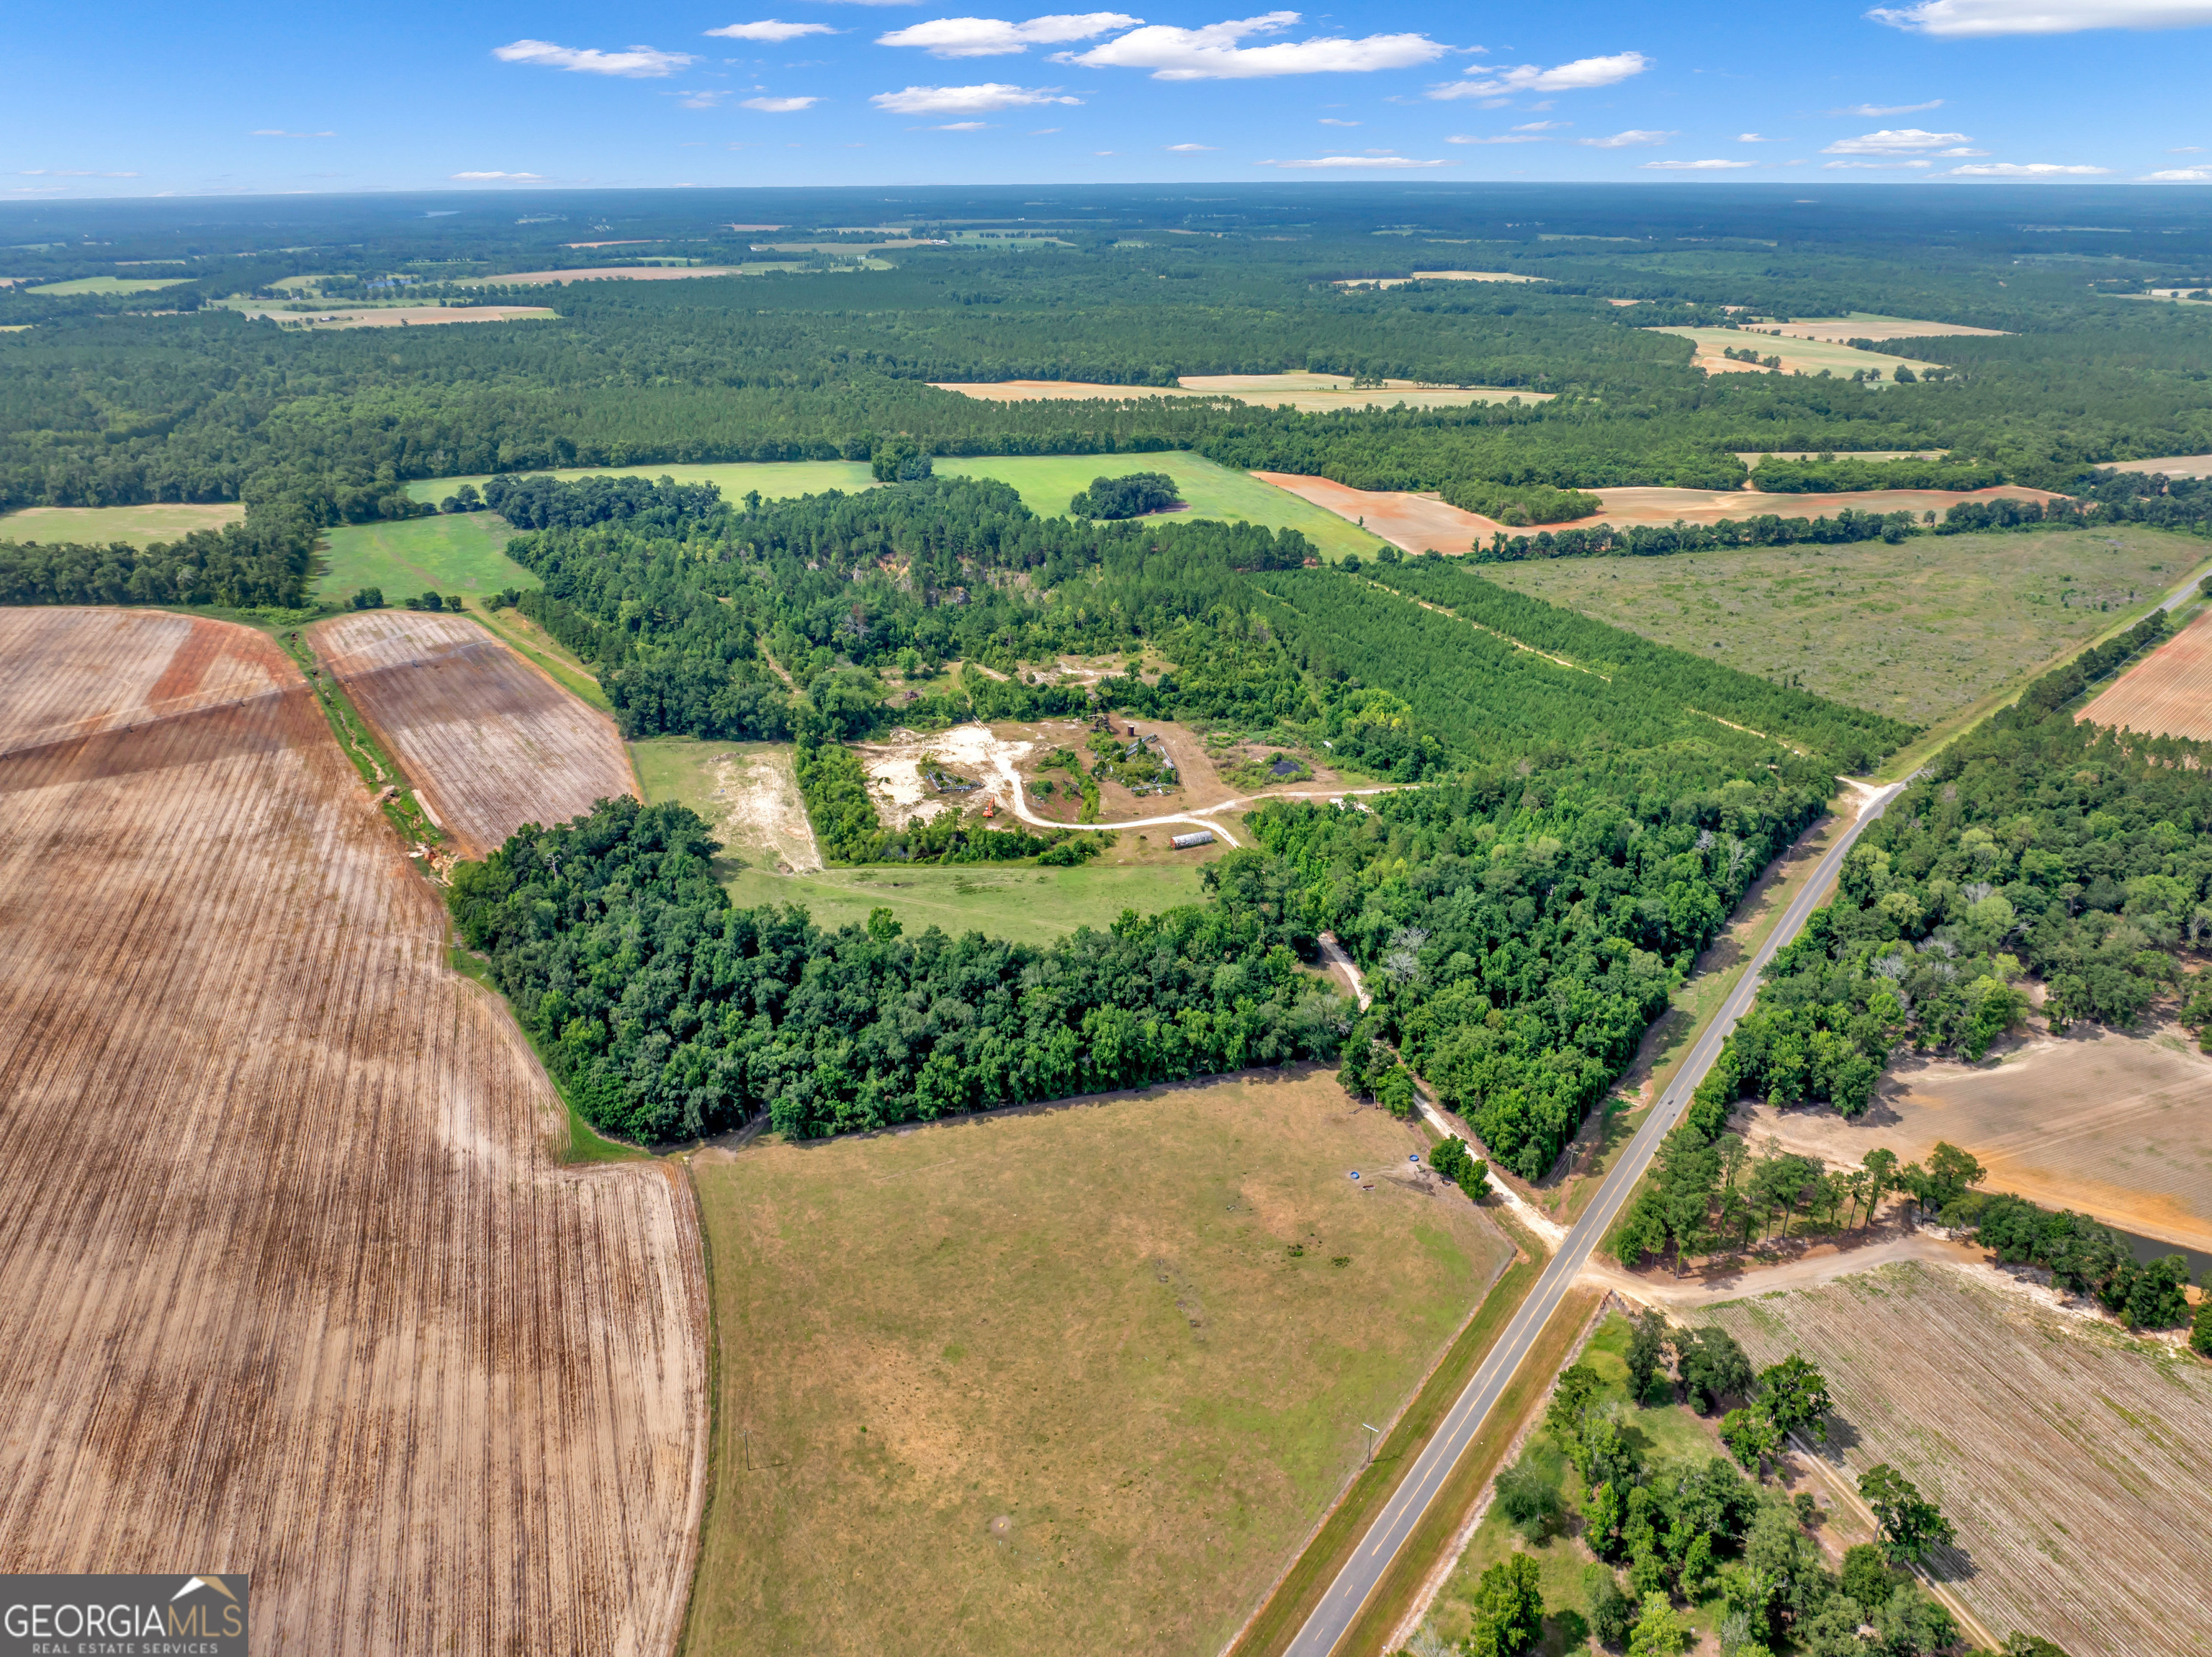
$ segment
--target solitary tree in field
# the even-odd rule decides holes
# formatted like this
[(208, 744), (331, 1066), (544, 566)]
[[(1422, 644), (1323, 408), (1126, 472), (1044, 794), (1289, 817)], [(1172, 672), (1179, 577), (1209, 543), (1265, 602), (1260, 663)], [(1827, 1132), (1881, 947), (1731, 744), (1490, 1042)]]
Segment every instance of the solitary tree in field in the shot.
[(1935, 1546), (1948, 1544), (1954, 1538), (1954, 1528), (1933, 1503), (1926, 1501), (1911, 1482), (1887, 1464), (1878, 1464), (1859, 1477), (1859, 1492), (1876, 1516), (1882, 1547), (1893, 1563), (1919, 1563)]
[(1544, 1610), (1536, 1559), (1528, 1553), (1516, 1552), (1486, 1569), (1476, 1588), (1474, 1623), (1466, 1647), (1473, 1657), (1519, 1657), (1540, 1637)]
[(1796, 1351), (1788, 1357), (1762, 1372), (1758, 1379), (1759, 1401), (1783, 1433), (1808, 1428), (1818, 1441), (1826, 1443), (1826, 1417), (1834, 1406), (1821, 1373)]
[(1634, 1319), (1626, 1358), (1632, 1397), (1638, 1404), (1643, 1404), (1664, 1356), (1668, 1326), (1663, 1314), (1650, 1308)]

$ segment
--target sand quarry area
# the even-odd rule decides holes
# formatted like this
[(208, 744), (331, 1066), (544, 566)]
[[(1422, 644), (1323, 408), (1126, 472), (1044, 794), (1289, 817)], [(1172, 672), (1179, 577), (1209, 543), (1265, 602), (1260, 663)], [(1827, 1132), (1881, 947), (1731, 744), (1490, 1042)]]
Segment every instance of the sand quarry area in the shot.
[(1846, 509), (1868, 513), (1944, 511), (1959, 502), (2002, 497), (2048, 501), (2051, 493), (2009, 484), (1972, 491), (1921, 490), (1874, 490), (1831, 494), (1790, 494), (1638, 487), (1594, 490), (1605, 503), (1601, 513), (1565, 523), (1514, 527), (1452, 506), (1433, 495), (1357, 490), (1323, 478), (1263, 472), (1252, 474), (1356, 523), (1408, 551), (1464, 554), (1501, 532), (1510, 537), (1558, 530), (1675, 522), (1706, 524), (1768, 515), (1803, 518), (1835, 515)]
[(1978, 1065), (1908, 1057), (1893, 1065), (1870, 1107), (1854, 1122), (1823, 1107), (1752, 1107), (1734, 1124), (1756, 1147), (1771, 1134), (1787, 1149), (1855, 1167), (1873, 1148), (1886, 1146), (1906, 1161), (1923, 1161), (1940, 1140), (1972, 1152), (1989, 1173), (1984, 1189), (2014, 1192), (2050, 1208), (2075, 1209), (2124, 1229), (2212, 1253), (2212, 1062), (2179, 1031), (2160, 1030), (2141, 1036), (2100, 1031), (2057, 1038), (2037, 1034)]
[(1388, 380), (1381, 388), (1354, 388), (1351, 376), (1297, 372), (1258, 375), (1184, 375), (1175, 387), (1022, 380), (992, 382), (933, 382), (937, 388), (988, 401), (1073, 400), (1172, 396), (1201, 396), (1270, 407), (1286, 403), (1306, 412), (1364, 407), (1449, 407), (1509, 401), (1516, 398), (1530, 402), (1547, 400), (1553, 394), (1506, 387), (1426, 386), (1411, 380)]

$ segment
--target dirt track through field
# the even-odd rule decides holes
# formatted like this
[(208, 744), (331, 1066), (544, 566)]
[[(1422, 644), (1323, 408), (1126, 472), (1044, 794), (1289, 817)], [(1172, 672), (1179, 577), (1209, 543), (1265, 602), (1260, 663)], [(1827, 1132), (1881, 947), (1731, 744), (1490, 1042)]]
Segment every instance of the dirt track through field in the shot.
[(310, 633), (316, 648), (466, 856), (482, 858), (528, 821), (550, 825), (586, 813), (600, 798), (640, 794), (625, 748), (611, 722), (560, 686), (465, 616), (377, 610), (319, 623)]
[(2158, 649), (2085, 707), (2076, 717), (2081, 721), (2153, 735), (2176, 735), (2197, 740), (2212, 740), (2212, 612), (2207, 612)]
[(197, 1569), (253, 1573), (255, 1648), (276, 1652), (662, 1653), (683, 1617), (704, 1477), (705, 1292), (692, 1200), (669, 1164), (562, 1170), (553, 1159), (562, 1108), (503, 1006), (448, 968), (439, 901), (407, 864), (289, 657), (251, 630), (167, 613), (0, 609), (0, 1572)]

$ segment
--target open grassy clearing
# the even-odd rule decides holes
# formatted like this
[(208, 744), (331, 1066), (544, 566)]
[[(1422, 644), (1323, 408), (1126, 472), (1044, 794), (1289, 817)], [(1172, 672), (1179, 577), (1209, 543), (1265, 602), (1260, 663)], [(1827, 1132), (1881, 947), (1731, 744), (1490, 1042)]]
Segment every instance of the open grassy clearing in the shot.
[(2212, 612), (2207, 612), (2130, 669), (2081, 711), (2080, 720), (2147, 734), (2182, 736), (2198, 740), (2212, 740)]
[(2118, 472), (2163, 474), (2169, 477), (2198, 478), (2212, 477), (2212, 454), (2149, 459), (2113, 463), (2109, 469)]
[(1426, 387), (1410, 380), (1386, 380), (1381, 387), (1355, 388), (1350, 376), (1299, 372), (1266, 375), (1186, 375), (1174, 387), (1120, 385), (1098, 382), (1017, 381), (982, 382), (932, 382), (939, 388), (983, 401), (1082, 400), (1182, 396), (1200, 396), (1268, 407), (1286, 404), (1306, 412), (1367, 407), (1457, 407), (1521, 399), (1530, 402), (1547, 400), (1553, 394), (1502, 387)]
[(372, 304), (337, 308), (242, 308), (248, 317), (276, 320), (283, 326), (318, 331), (511, 321), (556, 320), (557, 314), (548, 308), (510, 305), (460, 306), (393, 303)]
[(1194, 454), (1174, 452), (1141, 454), (995, 458), (942, 457), (935, 467), (940, 474), (993, 478), (1012, 484), (1032, 510), (1044, 516), (1066, 516), (1070, 500), (1098, 476), (1120, 476), (1136, 472), (1160, 472), (1171, 477), (1189, 509), (1187, 515), (1298, 530), (1314, 542), (1325, 559), (1334, 561), (1348, 551), (1371, 556), (1383, 543), (1333, 514), (1251, 475), (1227, 469)]
[(598, 800), (639, 793), (624, 747), (610, 718), (580, 702), (468, 618), (444, 613), (386, 610), (350, 613), (315, 625), (309, 638), (379, 739), (398, 760), (437, 825), (453, 837), (460, 855), (480, 859), (500, 846), (526, 821), (550, 825), (587, 813)]
[(721, 1395), (713, 1505), (687, 1640), (694, 1652), (991, 1654), (1215, 1653), (1364, 1453), (1361, 1421), (1387, 1421), (1466, 1317), (1508, 1246), (1458, 1191), (1391, 1173), (1427, 1142), (1416, 1129), (1349, 1104), (1330, 1074), (1264, 1075), (958, 1122), (862, 1140), (702, 1153), (694, 1166), (715, 1269)]
[(1681, 326), (1657, 327), (1646, 330), (1691, 339), (1695, 348), (1692, 365), (1708, 372), (1769, 372), (1756, 364), (1728, 358), (1723, 354), (1729, 350), (1754, 350), (1762, 356), (1779, 356), (1780, 372), (1816, 375), (1823, 371), (1844, 378), (1861, 370), (1880, 370), (1885, 385), (1892, 383), (1895, 369), (1902, 365), (1920, 372), (1942, 364), (1917, 359), (1863, 350), (1831, 340), (1778, 336), (1760, 327), (1736, 329)]
[(1771, 1134), (1789, 1148), (1854, 1167), (1873, 1148), (1887, 1146), (1907, 1161), (1923, 1161), (1940, 1140), (1971, 1151), (1989, 1172), (1984, 1190), (2015, 1191), (2048, 1207), (2074, 1209), (2126, 1230), (2212, 1254), (2212, 1061), (2175, 1029), (2132, 1036), (2083, 1026), (2080, 1034), (2008, 1042), (1980, 1065), (1903, 1057), (1893, 1065), (1871, 1106), (1856, 1120), (1824, 1109), (1751, 1107), (1744, 1123), (1754, 1143)]
[(127, 278), (107, 276), (96, 276), (27, 288), (28, 293), (54, 296), (92, 295), (117, 295), (142, 293), (190, 283), (191, 277), (161, 278)]
[(313, 592), (324, 602), (343, 602), (362, 588), (378, 587), (391, 603), (432, 589), (443, 594), (495, 594), (505, 588), (537, 586), (535, 576), (504, 555), (505, 542), (514, 532), (502, 517), (482, 512), (338, 527), (327, 531), (321, 550), (325, 565)]
[(666, 1648), (682, 1620), (706, 1471), (707, 1301), (694, 1205), (673, 1167), (561, 1168), (562, 1108), (502, 1004), (448, 970), (443, 907), (407, 863), (291, 661), (263, 633), (153, 611), (0, 610), (0, 783), (12, 832), (0, 839), (0, 1047), (15, 1057), (0, 1080), (0, 1295), (16, 1314), (1, 1349), (0, 1570), (32, 1573), (179, 1556), (254, 1576), (256, 1640), (285, 1651), (567, 1649), (642, 1654)]
[(1920, 724), (1936, 724), (2062, 651), (2091, 640), (2139, 605), (2175, 585), (2206, 558), (2205, 542), (2178, 533), (2124, 525), (2094, 531), (1918, 537), (1894, 545), (1881, 542), (1710, 551), (1650, 558), (1592, 558), (1506, 563), (1485, 567), (1485, 577), (1675, 647), (1766, 676), (1789, 675), (1812, 692)]
[[(876, 481), (866, 462), (822, 461), (780, 463), (675, 464), (553, 469), (543, 474), (564, 481), (598, 476), (670, 477), (678, 483), (714, 483), (726, 501), (740, 501), (748, 491), (757, 490), (766, 498), (788, 498), (837, 490), (850, 491), (873, 487)], [(481, 489), (489, 478), (487, 474), (416, 480), (404, 486), (410, 499), (434, 503), (442, 501), (465, 483)]]
[(2212, 1369), (2188, 1355), (2053, 1309), (2032, 1291), (2007, 1292), (1942, 1266), (1905, 1263), (1808, 1289), (1723, 1304), (1694, 1319), (1726, 1327), (1759, 1368), (1799, 1350), (1826, 1374), (1838, 1407), (1824, 1459), (1850, 1480), (1878, 1461), (1893, 1465), (1956, 1525), (1957, 1546), (1936, 1551), (1933, 1574), (1990, 1630), (2036, 1631), (2078, 1657), (2182, 1657), (2212, 1646), (2212, 1604), (2204, 1598), (2199, 1544), (2212, 1477)]
[(690, 807), (705, 821), (724, 850), (717, 861), (726, 879), (750, 868), (776, 876), (821, 872), (822, 858), (796, 783), (791, 743), (714, 741), (663, 736), (629, 744), (630, 757), (648, 802), (674, 801)]
[(1948, 324), (1865, 312), (1850, 312), (1836, 317), (1794, 319), (1787, 323), (1764, 321), (1753, 325), (1758, 330), (1805, 340), (1822, 340), (1840, 343), (1855, 338), (1880, 341), (1949, 336), (2002, 337), (2004, 332), (1960, 324)]
[(245, 509), (240, 502), (208, 504), (163, 503), (106, 508), (26, 507), (0, 517), (0, 539), (96, 545), (121, 541), (141, 546), (173, 540), (194, 530), (219, 528), (225, 524), (242, 521)]

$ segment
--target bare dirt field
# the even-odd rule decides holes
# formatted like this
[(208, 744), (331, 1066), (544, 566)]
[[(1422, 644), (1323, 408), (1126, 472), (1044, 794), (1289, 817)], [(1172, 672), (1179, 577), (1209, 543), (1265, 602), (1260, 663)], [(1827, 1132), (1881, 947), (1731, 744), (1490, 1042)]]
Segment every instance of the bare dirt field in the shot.
[(2112, 463), (2108, 469), (2118, 472), (2157, 474), (2179, 478), (2200, 478), (2212, 476), (2212, 454), (2157, 458)]
[(824, 864), (796, 783), (792, 746), (788, 743), (702, 741), (687, 738), (659, 738), (630, 744), (630, 753), (648, 801), (672, 800), (689, 807), (706, 820), (731, 863), (784, 875), (821, 873)]
[(317, 624), (309, 637), (371, 727), (400, 763), (439, 825), (453, 836), (462, 856), (480, 859), (526, 822), (552, 825), (586, 813), (599, 799), (641, 793), (614, 722), (571, 694), (466, 617), (437, 612), (371, 610)]
[(1957, 1544), (1933, 1556), (1933, 1575), (1998, 1637), (2021, 1629), (2045, 1636), (2078, 1657), (2184, 1657), (2212, 1646), (2212, 1613), (2197, 1557), (2212, 1480), (2212, 1368), (2169, 1347), (2047, 1308), (2033, 1291), (2007, 1292), (1938, 1265), (1909, 1262), (1808, 1289), (1716, 1306), (1695, 1318), (1728, 1329), (1759, 1368), (1800, 1351), (1826, 1375), (1837, 1407), (1824, 1459), (1850, 1480), (1880, 1461), (1896, 1466), (1956, 1525)]
[(1255, 1073), (1216, 1081), (968, 1119), (871, 1137), (702, 1153), (696, 1171), (714, 1261), (721, 1396), (713, 1502), (688, 1644), (692, 1652), (967, 1657), (1210, 1657), (1220, 1649), (1364, 1453), (1364, 1421), (1386, 1425), (1474, 1307), (1510, 1249), (1473, 1203), (1402, 1171), (1425, 1139), (1377, 1110), (1353, 1108), (1328, 1072)]
[(320, 330), (421, 326), (554, 318), (556, 313), (548, 308), (496, 305), (448, 307), (423, 305), (303, 312), (269, 309), (245, 311), (243, 314)]
[(449, 968), (441, 905), (407, 863), (289, 658), (253, 631), (155, 612), (0, 610), (0, 783), (9, 827), (0, 853), (0, 1300), (11, 1312), (0, 1368), (0, 1572), (198, 1569), (253, 1574), (256, 1647), (307, 1653), (665, 1652), (681, 1628), (705, 1478), (706, 1296), (693, 1201), (672, 1164), (560, 1167), (567, 1116), (504, 1007)]
[(2050, 493), (2008, 484), (1971, 491), (1923, 490), (1872, 490), (1831, 494), (1772, 494), (1750, 490), (1723, 491), (1650, 487), (1626, 487), (1593, 490), (1605, 504), (1601, 512), (1569, 522), (1516, 527), (1450, 505), (1434, 495), (1358, 490), (1325, 478), (1262, 472), (1252, 475), (1324, 508), (1407, 551), (1463, 554), (1503, 532), (1510, 537), (1609, 525), (1708, 523), (1769, 515), (1808, 519), (1842, 512), (1944, 511), (1960, 502), (2004, 497), (2041, 501), (2054, 498)]
[(1425, 386), (1414, 381), (1389, 380), (1380, 387), (1354, 388), (1351, 376), (1294, 372), (1277, 374), (1182, 376), (1176, 387), (1062, 381), (933, 382), (938, 387), (978, 399), (1003, 402), (1192, 395), (1270, 407), (1286, 403), (1305, 412), (1363, 407), (1450, 407), (1510, 401), (1516, 398), (1530, 402), (1547, 401), (1554, 393), (1498, 387)]
[(2212, 611), (2197, 618), (2094, 698), (2077, 716), (2078, 720), (2152, 735), (2176, 735), (2198, 740), (2212, 740)]
[(2105, 1033), (2053, 1039), (2041, 1034), (2002, 1051), (2001, 1062), (1977, 1066), (1909, 1057), (1893, 1066), (1869, 1110), (1854, 1122), (1825, 1109), (1748, 1107), (1741, 1124), (1754, 1145), (1771, 1134), (1788, 1148), (1855, 1165), (1876, 1146), (1893, 1149), (1903, 1161), (1923, 1161), (1939, 1140), (1972, 1152), (1988, 1171), (1986, 1190), (2012, 1191), (2052, 1208), (2071, 1208), (2129, 1231), (2212, 1253), (2212, 1060), (2172, 1031), (2143, 1036)]

